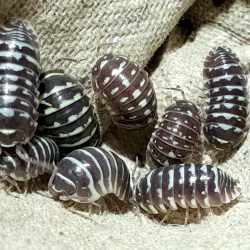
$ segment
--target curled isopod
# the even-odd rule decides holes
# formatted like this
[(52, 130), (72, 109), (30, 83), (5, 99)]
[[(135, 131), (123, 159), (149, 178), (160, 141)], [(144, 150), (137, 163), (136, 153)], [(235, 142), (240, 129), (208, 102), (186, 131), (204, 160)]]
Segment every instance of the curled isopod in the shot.
[(201, 123), (201, 119), (199, 110), (196, 105), (189, 101), (185, 100), (177, 100), (174, 104), (170, 105), (166, 110), (161, 120), (159, 120), (155, 130), (152, 134), (151, 138), (148, 144), (146, 153), (147, 157), (147, 161), (151, 167), (160, 167), (165, 165), (176, 164), (182, 163), (190, 157), (194, 151), (200, 139)]
[(223, 150), (230, 149), (239, 145), (244, 137), (247, 128), (246, 123), (248, 115), (248, 96), (246, 87), (247, 79), (243, 74), (243, 70), (239, 60), (234, 53), (232, 53), (230, 49), (219, 47), (211, 51), (204, 62), (204, 76), (207, 80), (206, 85), (208, 98), (207, 105), (205, 108), (206, 116), (203, 131), (208, 142), (215, 148), (219, 150)]
[(23, 145), (18, 145), (14, 147), (2, 148), (0, 154), (0, 177), (4, 180), (8, 181), (11, 183), (18, 181), (26, 182), (41, 175), (45, 173), (52, 173), (57, 162), (59, 158), (59, 149), (55, 142), (49, 138), (37, 136), (33, 136), (30, 141)]
[(69, 75), (65, 74), (63, 70), (50, 70), (42, 74), (40, 78), (40, 85), (39, 89), (40, 93), (40, 105), (38, 110), (40, 114), (39, 121), (39, 129), (43, 135), (47, 136), (55, 141), (61, 149), (63, 151), (67, 151), (88, 146), (97, 146), (100, 142), (100, 130), (96, 115), (93, 107), (90, 103), (88, 96), (84, 93), (84, 89), (78, 80)]
[(139, 67), (139, 65), (122, 56), (116, 56), (112, 54), (107, 54), (100, 58), (96, 63), (92, 70), (92, 83), (95, 93), (97, 93), (101, 101), (110, 113), (113, 122), (118, 126), (128, 129), (135, 129), (149, 126), (151, 124), (156, 120), (156, 109), (157, 103), (155, 93), (152, 82), (150, 80), (146, 71)]
[(0, 145), (6, 147), (12, 147), (19, 143), (27, 143), (33, 136), (37, 126), (38, 114), (36, 110), (39, 103), (38, 98), (38, 78), (40, 71), (39, 54), (37, 37), (36, 33), (28, 21), (23, 21), (17, 18), (13, 18), (4, 23), (0, 29)]
[(134, 188), (134, 200), (142, 209), (151, 214), (167, 213), (168, 209), (173, 210), (177, 210), (179, 206), (185, 209), (192, 208), (196, 209), (203, 208), (217, 207), (230, 202), (240, 196), (240, 190), (239, 181), (234, 179), (220, 169), (214, 166), (202, 164), (182, 164), (178, 165), (172, 165), (156, 169), (151, 171), (144, 177), (140, 179)]
[(48, 187), (52, 195), (59, 196), (59, 200), (71, 200), (82, 203), (88, 203), (97, 204), (94, 202), (106, 195), (112, 193), (117, 196), (120, 200), (129, 201), (132, 195), (132, 192), (130, 182), (130, 174), (125, 163), (113, 152), (97, 147), (86, 147), (86, 148), (74, 150), (61, 160), (58, 165), (50, 179)]

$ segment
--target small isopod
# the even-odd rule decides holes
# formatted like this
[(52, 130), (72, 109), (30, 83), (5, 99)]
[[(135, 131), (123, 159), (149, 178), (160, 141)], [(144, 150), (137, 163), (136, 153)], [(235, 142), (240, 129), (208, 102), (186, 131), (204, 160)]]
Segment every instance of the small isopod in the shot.
[(19, 181), (26, 182), (41, 175), (45, 173), (52, 173), (59, 158), (59, 149), (55, 142), (49, 138), (37, 136), (33, 136), (31, 140), (24, 145), (18, 145), (14, 147), (2, 148), (0, 154), (0, 177), (4, 180), (8, 181), (11, 183), (15, 183), (15, 181)]
[(88, 96), (84, 93), (84, 89), (78, 80), (69, 75), (65, 74), (63, 70), (50, 70), (42, 74), (40, 78), (40, 85), (39, 89), (40, 93), (40, 105), (38, 110), (40, 114), (39, 121), (39, 128), (43, 135), (47, 136), (55, 141), (62, 150), (66, 151), (89, 146), (97, 146), (100, 141), (100, 130), (96, 115), (93, 107), (90, 103)]
[(100, 58), (96, 63), (92, 70), (92, 83), (95, 93), (97, 93), (101, 101), (105, 105), (111, 116), (114, 123), (118, 126), (128, 129), (135, 129), (148, 126), (154, 122), (156, 118), (156, 109), (157, 103), (154, 89), (151, 81), (148, 76), (147, 72), (141, 68), (135, 63), (122, 56), (116, 56), (112, 54), (107, 54)]
[(139, 180), (134, 189), (134, 201), (143, 209), (150, 214), (167, 213), (168, 209), (173, 210), (177, 210), (179, 206), (185, 209), (191, 208), (199, 209), (199, 207), (204, 208), (217, 207), (230, 202), (240, 196), (240, 189), (239, 182), (231, 177), (223, 171), (215, 166), (202, 164), (182, 164), (178, 165), (171, 165), (153, 170), (144, 177)]
[(232, 53), (230, 49), (219, 47), (210, 52), (204, 63), (204, 75), (207, 80), (206, 85), (208, 92), (208, 102), (205, 109), (206, 113), (205, 122), (203, 131), (207, 141), (217, 149), (222, 150), (230, 149), (239, 145), (244, 137), (246, 129), (246, 123), (248, 115), (248, 100), (246, 87), (247, 79), (243, 74), (241, 65), (239, 60), (234, 53)]
[(0, 28), (0, 145), (4, 147), (12, 147), (19, 143), (23, 144), (28, 142), (33, 136), (37, 126), (38, 114), (36, 110), (39, 103), (38, 98), (38, 77), (40, 73), (40, 56), (39, 54), (37, 36), (34, 30), (28, 21), (23, 21), (13, 17)]
[(114, 193), (120, 200), (129, 201), (132, 195), (130, 180), (130, 174), (125, 163), (113, 152), (97, 147), (86, 147), (86, 148), (74, 150), (61, 160), (58, 165), (50, 179), (48, 187), (52, 195), (59, 196), (59, 200), (72, 200), (81, 203), (88, 203), (97, 204), (94, 202), (107, 194)]
[(147, 160), (150, 166), (161, 167), (164, 165), (177, 164), (181, 163), (191, 156), (200, 139), (201, 123), (201, 119), (199, 110), (196, 105), (189, 101), (185, 100), (177, 100), (174, 104), (170, 105), (165, 111), (165, 113), (162, 118), (158, 123), (155, 130), (152, 135), (147, 147), (146, 156), (147, 154)]

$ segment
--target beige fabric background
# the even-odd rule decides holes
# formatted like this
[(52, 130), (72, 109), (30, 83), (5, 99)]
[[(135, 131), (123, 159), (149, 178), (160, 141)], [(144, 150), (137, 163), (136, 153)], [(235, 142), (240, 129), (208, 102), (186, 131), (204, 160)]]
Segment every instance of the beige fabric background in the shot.
[[(165, 90), (163, 86), (172, 87), (181, 86), (187, 98), (194, 101), (201, 106), (204, 101), (202, 70), (202, 64), (205, 57), (212, 47), (220, 45), (230, 46), (237, 54), (245, 66), (249, 78), (250, 71), (250, 0), (205, 1), (199, 0), (195, 1), (163, 1), (147, 0), (120, 1), (110, 0), (106, 1), (54, 0), (49, 1), (29, 0), (18, 0), (16, 1), (1, 1), (0, 16), (3, 19), (9, 16), (18, 16), (28, 19), (37, 28), (41, 44), (42, 63), (44, 68), (60, 67), (80, 78), (89, 76), (90, 69), (97, 57), (109, 51), (125, 55), (147, 67), (154, 83), (159, 104), (159, 116), (163, 112), (165, 107), (181, 96), (178, 92)], [(179, 225), (184, 220), (184, 211), (173, 214), (168, 223), (161, 225), (137, 210), (133, 211), (124, 209), (116, 214), (113, 202), (108, 203), (109, 209), (102, 211), (94, 210), (89, 214), (87, 206), (82, 206), (73, 213), (67, 209), (60, 203), (31, 191), (26, 197), (20, 194), (18, 199), (11, 195), (6, 195), (1, 188), (0, 193), (0, 241), (1, 249), (144, 249), (250, 249), (250, 202), (250, 173), (249, 160), (250, 137), (248, 136), (241, 147), (229, 156), (222, 157), (220, 167), (241, 181), (243, 199), (232, 206), (223, 207), (224, 213), (214, 208), (214, 214), (204, 211), (200, 224), (196, 219), (196, 210), (191, 213), (191, 223), (187, 226)], [(112, 126), (108, 128), (107, 116), (103, 114), (103, 108), (98, 107), (104, 135), (104, 147), (111, 148), (122, 156), (131, 170), (134, 165), (135, 154), (144, 154), (148, 131), (140, 132), (126, 132)], [(211, 159), (204, 155), (203, 161), (209, 163)], [(189, 8), (182, 19), (183, 13)], [(181, 17), (181, 22), (176, 25)]]

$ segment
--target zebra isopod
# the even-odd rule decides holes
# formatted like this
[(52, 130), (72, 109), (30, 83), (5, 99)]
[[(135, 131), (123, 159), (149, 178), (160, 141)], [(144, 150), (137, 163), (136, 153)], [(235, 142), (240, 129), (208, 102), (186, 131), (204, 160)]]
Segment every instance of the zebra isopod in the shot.
[(150, 214), (167, 213), (168, 209), (177, 210), (178, 206), (185, 209), (192, 208), (196, 209), (200, 207), (203, 208), (217, 207), (230, 202), (240, 196), (240, 189), (239, 182), (231, 177), (223, 171), (215, 166), (202, 164), (182, 164), (178, 165), (172, 165), (156, 169), (151, 171), (144, 177), (139, 180), (134, 189), (134, 201), (143, 209)]
[(201, 123), (201, 119), (199, 110), (196, 105), (189, 101), (185, 100), (179, 100), (167, 108), (162, 118), (158, 123), (155, 130), (152, 134), (151, 138), (148, 144), (146, 153), (147, 157), (147, 161), (150, 166), (161, 167), (164, 165), (177, 164), (181, 163), (191, 156), (200, 139)]
[(118, 126), (128, 129), (135, 129), (149, 126), (156, 118), (156, 109), (157, 103), (154, 89), (151, 81), (148, 76), (147, 72), (141, 68), (135, 63), (122, 56), (116, 56), (112, 54), (107, 54), (100, 58), (96, 63), (92, 70), (92, 83), (95, 93), (97, 93), (101, 101), (110, 113), (113, 122)]
[(205, 136), (208, 142), (218, 150), (223, 150), (230, 149), (239, 145), (244, 137), (246, 129), (246, 123), (248, 115), (248, 97), (246, 87), (247, 83), (247, 79), (243, 74), (243, 70), (239, 60), (234, 53), (232, 53), (230, 49), (219, 47), (210, 52), (204, 63), (204, 75), (206, 79), (208, 79), (205, 85), (207, 89), (208, 101), (205, 110), (206, 114), (205, 118), (205, 122), (203, 130)]
[(88, 146), (97, 146), (100, 141), (100, 130), (96, 115), (93, 107), (90, 103), (88, 96), (84, 93), (84, 89), (78, 80), (69, 75), (65, 74), (63, 70), (50, 70), (42, 74), (40, 78), (40, 85), (39, 89), (40, 93), (40, 105), (38, 110), (40, 115), (39, 120), (39, 129), (41, 133), (53, 139), (63, 151), (72, 150), (76, 148), (82, 148)]
[(12, 18), (3, 25), (0, 30), (0, 145), (6, 147), (12, 147), (19, 143), (27, 143), (31, 138), (34, 135), (37, 125), (38, 114), (36, 110), (39, 103), (38, 98), (38, 78), (40, 71), (39, 54), (37, 36), (34, 30), (28, 21), (23, 21), (16, 18)]
[(130, 180), (130, 174), (125, 163), (113, 152), (97, 147), (85, 147), (87, 148), (74, 150), (61, 160), (58, 164), (49, 182), (49, 190), (52, 195), (59, 196), (59, 200), (71, 200), (82, 203), (88, 203), (97, 204), (94, 202), (108, 194), (112, 193), (117, 196), (121, 200), (128, 201), (132, 195)]
[(33, 136), (29, 142), (24, 145), (19, 145), (14, 147), (4, 148), (1, 149), (0, 158), (0, 176), (4, 181), (10, 179), (16, 181), (28, 181), (41, 175), (45, 173), (52, 173), (57, 162), (59, 158), (59, 149), (55, 142), (49, 138), (37, 136)]

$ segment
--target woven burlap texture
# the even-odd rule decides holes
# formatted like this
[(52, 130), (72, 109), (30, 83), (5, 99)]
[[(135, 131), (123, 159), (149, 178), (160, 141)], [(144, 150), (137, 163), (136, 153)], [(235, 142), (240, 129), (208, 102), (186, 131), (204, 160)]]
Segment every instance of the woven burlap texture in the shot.
[[(107, 52), (113, 52), (125, 55), (147, 67), (153, 81), (157, 95), (159, 116), (163, 113), (165, 107), (181, 96), (177, 91), (171, 91), (165, 88), (181, 86), (187, 98), (202, 106), (204, 102), (202, 67), (203, 60), (211, 48), (220, 45), (230, 46), (237, 54), (245, 66), (249, 78), (250, 66), (250, 29), (250, 1), (198, 1), (192, 6), (193, 1), (156, 1), (152, 0), (116, 1), (82, 1), (78, 0), (64, 1), (60, 0), (44, 1), (1, 1), (0, 17), (4, 19), (10, 16), (18, 16), (29, 20), (37, 30), (41, 43), (41, 55), (44, 69), (60, 67), (79, 78), (87, 77), (96, 58)], [(219, 167), (240, 180), (242, 185), (243, 200), (231, 206), (223, 207), (225, 213), (215, 209), (215, 214), (202, 212), (203, 216), (200, 222), (194, 221), (187, 226), (166, 224), (161, 225), (137, 210), (133, 211), (123, 211), (119, 214), (107, 210), (102, 213), (94, 212), (89, 213), (86, 207), (72, 213), (58, 202), (33, 192), (25, 196), (21, 195), (17, 198), (0, 191), (0, 238), (2, 248), (9, 249), (147, 249), (250, 249), (250, 220), (249, 216), (250, 178), (249, 162), (250, 154), (250, 137), (248, 136), (241, 147), (230, 156), (225, 157)], [(106, 132), (103, 136), (105, 148), (110, 148), (118, 153), (128, 165), (131, 170), (134, 166), (134, 159), (137, 154), (144, 155), (147, 139), (146, 132), (127, 132), (106, 124), (106, 120), (99, 116)], [(175, 214), (181, 224), (184, 219), (184, 212)], [(209, 156), (203, 156), (203, 162), (211, 162)], [(190, 215), (197, 218), (195, 210)], [(98, 112), (104, 112), (101, 107)], [(175, 27), (181, 17), (180, 23)], [(182, 16), (190, 6), (190, 9)]]

